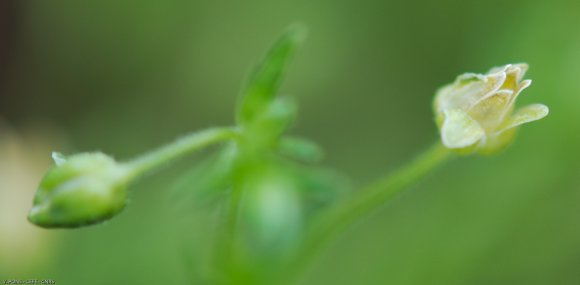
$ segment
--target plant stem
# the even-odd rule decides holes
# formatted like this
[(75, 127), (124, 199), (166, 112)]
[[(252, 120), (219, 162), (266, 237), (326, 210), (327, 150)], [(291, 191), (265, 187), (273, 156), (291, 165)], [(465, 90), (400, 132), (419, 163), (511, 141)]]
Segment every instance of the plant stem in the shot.
[(398, 170), (394, 173), (383, 177), (366, 187), (358, 191), (358, 196), (351, 198), (331, 209), (320, 217), (313, 225), (310, 232), (306, 235), (304, 243), (298, 255), (289, 268), (289, 279), (298, 277), (299, 273), (304, 270), (309, 263), (321, 250), (327, 243), (336, 237), (346, 229), (383, 205), (438, 166), (442, 164), (451, 157), (451, 152), (441, 144), (437, 143), (411, 162)]
[(231, 139), (236, 139), (238, 136), (238, 132), (234, 128), (229, 127), (225, 128), (213, 128), (193, 133), (179, 139), (174, 142), (147, 153), (125, 164), (130, 171), (130, 177), (135, 178), (151, 170), (159, 167), (167, 163), (175, 160), (203, 148), (219, 142)]

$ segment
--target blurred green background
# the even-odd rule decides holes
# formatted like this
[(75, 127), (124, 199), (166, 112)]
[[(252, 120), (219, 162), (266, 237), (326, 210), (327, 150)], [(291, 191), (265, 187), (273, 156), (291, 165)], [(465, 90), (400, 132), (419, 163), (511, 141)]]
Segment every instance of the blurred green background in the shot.
[(59, 284), (188, 284), (188, 269), (183, 256), (196, 254), (186, 245), (210, 230), (204, 223), (174, 207), (168, 191), (181, 172), (172, 168), (133, 184), (130, 205), (120, 216), (103, 226), (72, 230), (44, 230), (28, 224), (25, 217), (37, 184), (50, 162), (50, 150), (71, 152), (101, 150), (124, 160), (193, 130), (233, 123), (235, 98), (250, 67), (286, 26), (299, 20), (309, 26), (310, 34), (289, 72), (281, 93), (298, 96), (301, 113), (292, 132), (314, 139), (327, 150), (324, 164), (348, 174), (355, 185), (362, 185), (407, 161), (438, 138), (430, 104), (435, 90), (465, 71), (484, 72), (493, 66), (526, 61), (531, 68), (527, 76), (535, 81), (518, 103), (544, 102), (552, 111), (546, 119), (522, 128), (512, 148), (497, 156), (458, 158), (433, 173), (368, 219), (351, 229), (327, 249), (301, 283), (307, 284), (580, 284), (580, 5), (578, 1), (398, 1), (216, 1), (27, 1), (5, 0), (0, 3), (0, 278), (51, 278)]

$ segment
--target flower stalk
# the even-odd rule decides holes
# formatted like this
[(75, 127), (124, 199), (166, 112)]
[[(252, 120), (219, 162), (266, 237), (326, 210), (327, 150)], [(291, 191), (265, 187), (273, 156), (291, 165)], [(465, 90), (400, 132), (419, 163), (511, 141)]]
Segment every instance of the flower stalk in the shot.
[(238, 131), (234, 127), (214, 128), (194, 133), (179, 139), (172, 143), (138, 157), (127, 163), (126, 164), (131, 171), (132, 177), (137, 177), (142, 175), (165, 164), (180, 158), (216, 143), (228, 140), (237, 139), (239, 135)]
[(200, 149), (222, 141), (237, 138), (237, 132), (232, 128), (217, 128), (194, 133), (165, 146), (137, 158), (127, 163), (118, 162), (108, 155), (99, 152), (78, 154), (68, 157), (58, 153), (53, 153), (55, 165), (45, 176), (40, 184), (28, 217), (29, 221), (39, 226), (47, 228), (73, 228), (101, 223), (115, 216), (124, 209), (127, 199), (127, 185), (135, 179), (143, 174)]
[(395, 172), (384, 176), (367, 186), (357, 191), (358, 195), (330, 209), (312, 225), (310, 232), (306, 234), (302, 248), (290, 266), (291, 270), (287, 272), (289, 280), (298, 276), (312, 261), (325, 246), (340, 235), (343, 231), (366, 217), (387, 203), (429, 173), (453, 157), (453, 153), (441, 143), (437, 143), (415, 159)]

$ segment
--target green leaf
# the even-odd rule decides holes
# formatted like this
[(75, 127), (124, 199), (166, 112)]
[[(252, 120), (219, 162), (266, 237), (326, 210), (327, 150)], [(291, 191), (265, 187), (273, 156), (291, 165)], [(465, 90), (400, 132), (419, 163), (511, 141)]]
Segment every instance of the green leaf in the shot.
[(292, 97), (285, 96), (283, 97), (278, 97), (268, 104), (264, 109), (244, 131), (246, 145), (251, 145), (251, 147), (256, 149), (276, 147), (279, 139), (291, 125), (296, 115), (297, 105)]
[(310, 163), (316, 162), (320, 161), (323, 157), (323, 152), (321, 148), (315, 143), (309, 140), (301, 138), (291, 137), (285, 137), (278, 142), (277, 149), (281, 154), (289, 157), (294, 159)]
[(306, 34), (306, 28), (300, 25), (293, 25), (278, 39), (270, 49), (266, 56), (250, 75), (245, 87), (241, 95), (241, 102), (238, 107), (237, 122), (243, 125), (249, 124), (266, 108), (276, 95), (284, 74), (288, 66), (293, 55), (305, 38)]

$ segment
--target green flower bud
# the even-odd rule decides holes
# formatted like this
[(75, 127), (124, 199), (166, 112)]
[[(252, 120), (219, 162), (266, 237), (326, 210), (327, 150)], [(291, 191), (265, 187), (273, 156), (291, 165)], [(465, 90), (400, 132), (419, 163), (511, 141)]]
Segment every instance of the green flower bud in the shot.
[(127, 167), (119, 164), (112, 158), (102, 153), (82, 153), (66, 158), (60, 154), (52, 153), (56, 164), (45, 176), (42, 180), (33, 201), (33, 206), (28, 215), (29, 221), (41, 227), (50, 228), (58, 227), (63, 228), (72, 228), (99, 223), (109, 219), (118, 213), (124, 208), (127, 198), (126, 185), (130, 177), (130, 173)]
[(434, 108), (437, 124), (440, 130), (442, 142), (446, 147), (462, 153), (468, 153), (474, 151), (481, 153), (492, 153), (502, 149), (512, 141), (514, 136), (516, 127), (523, 124), (543, 118), (548, 114), (549, 110), (547, 106), (540, 104), (532, 104), (513, 112), (515, 102), (520, 92), (531, 84), (531, 80), (522, 80), (524, 75), (528, 68), (527, 64), (509, 64), (502, 67), (493, 68), (486, 75), (468, 73), (459, 76), (453, 83), (443, 87), (437, 92), (434, 102)]

